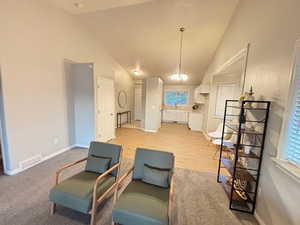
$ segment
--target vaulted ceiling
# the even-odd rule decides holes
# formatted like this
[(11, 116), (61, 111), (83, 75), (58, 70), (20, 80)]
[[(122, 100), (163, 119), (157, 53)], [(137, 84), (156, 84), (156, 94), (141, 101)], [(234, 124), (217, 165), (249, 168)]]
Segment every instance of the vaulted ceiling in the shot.
[(180, 38), (179, 29), (182, 26), (186, 28), (184, 35), (183, 52), (183, 72), (189, 75), (189, 80), (184, 84), (199, 84), (201, 81), (206, 69), (213, 57), (217, 47), (220, 42), (230, 20), (238, 3), (238, 0), (122, 0), (52, 0), (56, 5), (70, 13), (74, 14), (86, 23), (87, 26), (94, 32), (101, 43), (116, 61), (131, 73), (136, 70), (142, 71), (143, 75), (135, 78), (139, 79), (145, 76), (160, 76), (164, 79), (165, 83), (177, 83), (170, 80), (169, 76), (173, 73), (177, 72), (179, 53), (179, 42)]

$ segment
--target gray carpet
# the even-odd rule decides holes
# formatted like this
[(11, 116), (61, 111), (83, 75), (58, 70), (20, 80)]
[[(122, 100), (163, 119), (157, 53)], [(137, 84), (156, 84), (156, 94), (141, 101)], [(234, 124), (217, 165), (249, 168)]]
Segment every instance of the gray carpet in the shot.
[[(53, 185), (55, 172), (59, 167), (84, 157), (88, 154), (86, 149), (74, 149), (36, 166), (20, 174), (13, 176), (0, 176), (0, 225), (76, 225), (89, 224), (89, 216), (61, 207), (57, 207), (57, 212), (54, 216), (49, 215), (49, 207), (48, 196), (49, 188)], [(228, 209), (228, 200), (221, 186), (216, 183), (216, 178), (214, 174), (200, 172), (176, 168), (175, 175), (175, 198), (173, 212), (173, 225), (258, 225), (253, 216), (245, 214), (235, 213)], [(99, 211), (97, 220), (99, 225), (111, 225), (111, 214), (112, 202), (110, 198), (106, 203), (99, 207)], [(70, 170), (63, 175), (66, 177), (82, 169), (82, 165)], [(123, 172), (133, 163), (125, 158), (122, 167)]]

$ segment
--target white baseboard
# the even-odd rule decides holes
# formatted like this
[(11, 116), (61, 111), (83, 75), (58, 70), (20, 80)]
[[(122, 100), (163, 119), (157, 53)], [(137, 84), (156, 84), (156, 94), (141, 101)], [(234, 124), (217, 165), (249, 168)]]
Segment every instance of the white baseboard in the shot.
[(77, 148), (82, 148), (89, 149), (89, 146), (87, 145), (76, 144), (75, 143), (74, 148), (79, 147)]
[(23, 169), (24, 168), (18, 168), (11, 170), (6, 170), (5, 173), (7, 175), (15, 175), (26, 170), (35, 166), (41, 163), (54, 157), (67, 151), (72, 149), (73, 148), (77, 146), (75, 145), (71, 145), (56, 152), (47, 156), (43, 157), (42, 160), (35, 164)]
[(76, 145), (73, 145), (69, 146), (58, 151), (45, 157), (43, 157), (42, 161), (40, 162), (42, 162), (54, 157), (63, 153), (74, 148), (75, 146), (76, 148)]
[(265, 223), (257, 213), (255, 210), (254, 216), (258, 222), (259, 224), (260, 225), (267, 225)]
[(204, 133), (202, 129), (196, 129), (188, 128), (192, 131)]
[(19, 173), (23, 171), (24, 171), (24, 170), (20, 168), (17, 168), (13, 170), (6, 170), (3, 172), (7, 175), (11, 176)]
[(188, 122), (186, 121), (176, 121), (166, 120), (161, 121), (164, 123), (173, 123), (184, 124), (188, 124)]
[(156, 130), (151, 130), (143, 129), (143, 131), (147, 132), (156, 133), (158, 131)]

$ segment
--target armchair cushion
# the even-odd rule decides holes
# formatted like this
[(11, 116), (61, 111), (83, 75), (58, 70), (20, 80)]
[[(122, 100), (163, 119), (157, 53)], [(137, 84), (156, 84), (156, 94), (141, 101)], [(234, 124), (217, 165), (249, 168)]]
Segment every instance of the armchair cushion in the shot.
[(174, 157), (173, 153), (154, 150), (148, 149), (137, 148), (134, 165), (133, 178), (134, 179), (142, 179), (144, 175), (144, 165), (147, 164), (152, 166), (153, 167), (165, 169), (173, 169), (174, 165)]
[(85, 170), (91, 172), (99, 173), (103, 173), (107, 170), (108, 170), (110, 166), (111, 158), (98, 156), (92, 155), (90, 155), (87, 160), (86, 166)]
[[(92, 202), (93, 192), (93, 188), (96, 180), (99, 175), (98, 173), (83, 171), (63, 181), (51, 189), (50, 192), (49, 199), (53, 202), (63, 206), (69, 208), (79, 211), (83, 213), (87, 213), (90, 211)], [(99, 196), (105, 192), (115, 181), (114, 177), (108, 174), (102, 181), (99, 185), (97, 191), (97, 196)]]
[(169, 189), (159, 187), (152, 185), (147, 184), (139, 180), (133, 180), (127, 187), (122, 194), (114, 207), (113, 212), (113, 221), (120, 224), (125, 225), (168, 225), (168, 209), (169, 193)]
[[(91, 142), (89, 150), (89, 156), (96, 156), (104, 158), (111, 158), (110, 164), (109, 167), (110, 168), (116, 164), (119, 163), (120, 155), (122, 148), (122, 146), (120, 145), (111, 144), (107, 143), (99, 142)], [(118, 175), (117, 174), (118, 169), (114, 169), (111, 174), (114, 176)]]
[(144, 164), (144, 172), (143, 174), (142, 181), (146, 183), (155, 185), (160, 187), (167, 188), (169, 187), (169, 177), (170, 169), (163, 169), (155, 167), (153, 167), (147, 164)]

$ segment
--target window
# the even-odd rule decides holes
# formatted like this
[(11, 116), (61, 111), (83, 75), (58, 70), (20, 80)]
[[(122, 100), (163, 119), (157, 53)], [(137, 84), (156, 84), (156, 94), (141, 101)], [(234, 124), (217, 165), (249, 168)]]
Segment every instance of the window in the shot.
[(164, 102), (165, 105), (169, 105), (173, 106), (180, 105), (184, 105), (188, 104), (188, 92), (186, 91), (165, 91)]
[(237, 84), (218, 84), (217, 87), (216, 99), (215, 114), (218, 117), (222, 117), (223, 119), (224, 114), (225, 104), (226, 100), (231, 100), (236, 98), (235, 95)]
[(290, 100), (290, 104), (287, 122), (287, 134), (285, 150), (284, 155), (284, 159), (289, 161), (290, 162), (299, 166), (300, 166), (300, 60), (300, 56), (299, 56), (296, 64), (295, 65), (293, 73), (293, 78), (291, 86)]

